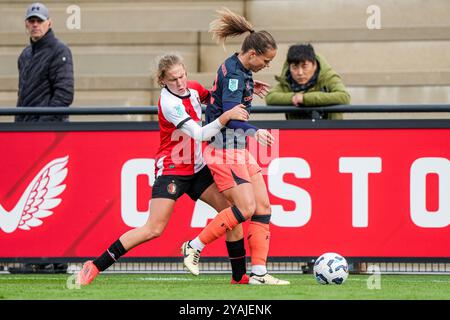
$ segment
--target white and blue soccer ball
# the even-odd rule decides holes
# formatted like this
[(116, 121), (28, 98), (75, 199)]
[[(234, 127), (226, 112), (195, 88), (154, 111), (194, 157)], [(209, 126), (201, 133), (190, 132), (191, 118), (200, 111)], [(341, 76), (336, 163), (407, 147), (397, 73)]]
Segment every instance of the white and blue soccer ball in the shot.
[(314, 275), (317, 281), (321, 284), (335, 284), (339, 285), (344, 283), (348, 276), (348, 264), (345, 258), (339, 254), (335, 253), (324, 253), (316, 260), (313, 269)]

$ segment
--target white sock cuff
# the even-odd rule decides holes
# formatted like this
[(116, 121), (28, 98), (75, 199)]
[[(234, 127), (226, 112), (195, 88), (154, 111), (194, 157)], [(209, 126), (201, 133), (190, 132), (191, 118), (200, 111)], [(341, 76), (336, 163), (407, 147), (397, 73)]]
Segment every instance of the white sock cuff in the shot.
[(200, 241), (199, 237), (196, 237), (196, 238), (190, 241), (189, 244), (191, 247), (199, 251), (202, 251), (205, 246), (205, 244), (204, 244)]
[(267, 273), (267, 269), (265, 265), (253, 265), (251, 268), (251, 273), (261, 276), (266, 274)]

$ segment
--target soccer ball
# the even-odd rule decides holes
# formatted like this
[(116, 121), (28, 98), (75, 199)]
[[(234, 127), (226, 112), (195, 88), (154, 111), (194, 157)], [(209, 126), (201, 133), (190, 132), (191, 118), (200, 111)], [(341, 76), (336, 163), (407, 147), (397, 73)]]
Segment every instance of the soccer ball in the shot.
[(348, 276), (348, 265), (346, 259), (340, 255), (336, 253), (325, 253), (316, 260), (314, 267), (314, 275), (317, 281), (321, 284), (340, 284), (344, 283)]

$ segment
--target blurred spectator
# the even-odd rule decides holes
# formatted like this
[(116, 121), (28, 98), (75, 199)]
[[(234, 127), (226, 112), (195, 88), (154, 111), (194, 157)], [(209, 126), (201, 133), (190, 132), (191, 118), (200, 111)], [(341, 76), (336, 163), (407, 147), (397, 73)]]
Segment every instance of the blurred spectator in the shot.
[[(345, 87), (339, 75), (335, 72), (321, 55), (315, 53), (313, 46), (309, 44), (292, 45), (288, 50), (287, 59), (283, 66), (282, 71), (280, 76), (275, 78), (278, 82), (270, 91), (265, 98), (268, 105), (294, 105), (300, 107), (312, 107), (342, 104), (350, 104), (350, 96)], [(287, 119), (312, 119), (312, 111), (299, 114), (286, 114)], [(330, 115), (322, 114), (320, 118), (329, 119), (342, 119), (342, 114), (335, 113)]]
[[(73, 68), (72, 55), (70, 49), (56, 38), (51, 28), (52, 24), (47, 7), (40, 3), (34, 3), (27, 8), (25, 18), (25, 26), (30, 38), (30, 44), (22, 52), (18, 59), (19, 79), (19, 86), (17, 107), (68, 107), (73, 102), (74, 88)], [(67, 121), (68, 115), (16, 115), (15, 122), (40, 121)]]
[[(56, 38), (51, 28), (52, 24), (47, 7), (40, 3), (34, 3), (27, 8), (25, 16), (25, 26), (30, 38), (30, 44), (22, 52), (18, 59), (19, 79), (19, 86), (17, 107), (69, 107), (73, 100), (74, 92), (73, 63), (70, 49)], [(9, 269), (10, 273), (65, 273), (67, 269), (67, 263), (28, 263), (16, 268)], [(56, 121), (67, 121), (68, 116), (64, 115), (17, 115), (14, 121), (19, 122)]]

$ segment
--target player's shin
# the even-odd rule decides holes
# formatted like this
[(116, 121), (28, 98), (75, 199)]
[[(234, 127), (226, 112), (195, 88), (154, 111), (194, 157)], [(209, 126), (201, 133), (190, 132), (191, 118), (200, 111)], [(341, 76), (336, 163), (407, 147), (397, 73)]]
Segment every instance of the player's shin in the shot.
[(250, 251), (251, 256), (252, 272), (253, 274), (262, 275), (267, 273), (266, 264), (269, 249), (270, 237), (269, 225), (270, 219), (270, 215), (253, 215), (250, 222), (248, 229), (248, 240)]
[(103, 271), (110, 267), (113, 264), (122, 256), (127, 252), (123, 246), (120, 240), (119, 239), (113, 243), (103, 254), (93, 261), (94, 265), (98, 268), (99, 271)]
[(233, 206), (225, 209), (218, 213), (214, 219), (205, 227), (199, 235), (199, 238), (202, 243), (206, 245), (210, 243), (224, 235), (226, 231), (231, 230), (240, 223), (245, 221), (244, 217), (237, 207)]
[(226, 245), (231, 265), (232, 269), (232, 277), (235, 282), (240, 282), (244, 274), (246, 274), (246, 256), (245, 258), (246, 253), (244, 245), (244, 238), (236, 241), (226, 241)]

